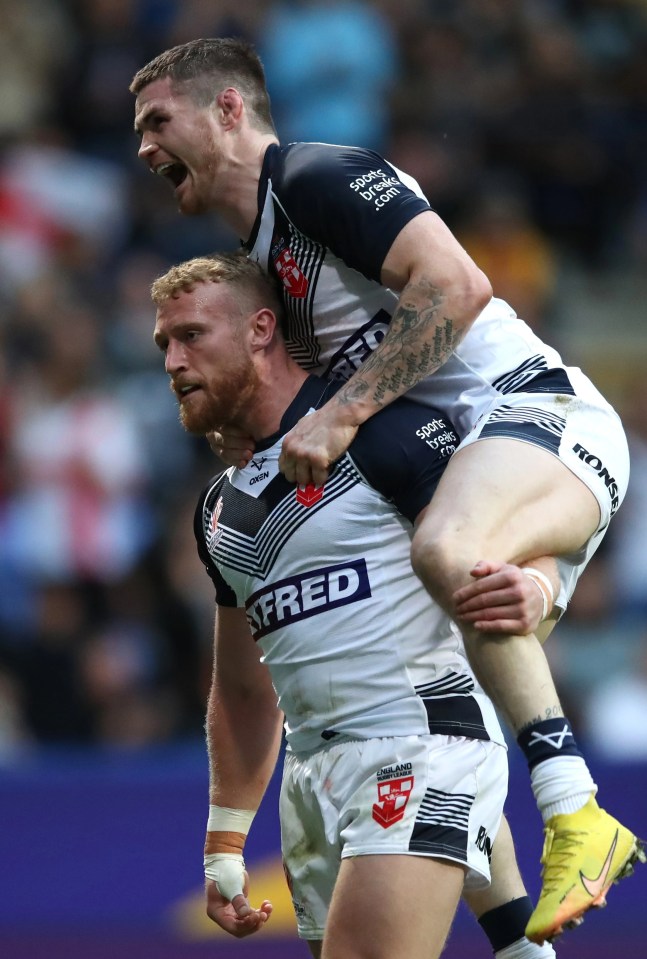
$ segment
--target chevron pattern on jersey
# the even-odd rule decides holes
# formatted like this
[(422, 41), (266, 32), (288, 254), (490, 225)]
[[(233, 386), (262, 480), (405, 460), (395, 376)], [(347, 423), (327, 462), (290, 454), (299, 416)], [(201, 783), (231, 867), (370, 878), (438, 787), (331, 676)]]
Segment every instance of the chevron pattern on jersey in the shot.
[[(239, 524), (236, 529), (227, 525), (226, 504), (228, 495), (232, 490), (228, 483), (222, 490), (224, 505), (218, 525), (217, 536), (207, 540), (210, 554), (215, 562), (251, 576), (265, 579), (272, 568), (278, 555), (295, 531), (321, 509), (325, 508), (331, 501), (341, 496), (362, 480), (349, 458), (343, 458), (326, 483), (324, 496), (318, 503), (306, 508), (297, 501), (294, 486), (290, 485), (289, 492), (280, 498), (270, 510), (253, 534), (241, 531)], [(210, 522), (204, 510), (205, 531), (210, 531)], [(233, 490), (238, 496), (242, 495), (239, 490)]]
[(313, 317), (313, 304), (320, 271), (325, 259), (326, 251), (325, 247), (304, 235), (294, 226), (274, 192), (271, 193), (275, 209), (276, 221), (275, 229), (282, 229), (288, 234), (290, 252), (299, 269), (308, 281), (308, 289), (305, 298), (291, 297), (287, 289), (283, 288), (283, 299), (286, 310), (287, 326), (286, 345), (291, 356), (304, 370), (315, 369), (319, 364), (320, 348), (316, 335)]
[(223, 481), (215, 485), (206, 498), (203, 514), (205, 539), (210, 549), (213, 537), (211, 523), (218, 496), (222, 493), (222, 521), (227, 526), (227, 519), (234, 515), (236, 528), (239, 533), (250, 537), (254, 537), (272, 510), (284, 499), (290, 495), (294, 495), (295, 488), (293, 483), (289, 483), (282, 474), (278, 473), (264, 490), (261, 497), (250, 495), (225, 480), (231, 471), (228, 471)]

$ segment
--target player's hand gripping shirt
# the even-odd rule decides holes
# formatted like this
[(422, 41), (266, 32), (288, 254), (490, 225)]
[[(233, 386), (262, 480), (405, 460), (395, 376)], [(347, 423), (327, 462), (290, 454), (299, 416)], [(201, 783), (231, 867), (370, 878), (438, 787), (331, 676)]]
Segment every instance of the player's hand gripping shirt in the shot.
[[(281, 279), (288, 318), (287, 340), (292, 357), (306, 369), (346, 381), (384, 337), (399, 297), (380, 283), (380, 271), (387, 253), (403, 226), (430, 206), (416, 181), (370, 150), (317, 143), (296, 143), (283, 147), (271, 145), (266, 152), (259, 187), (259, 211), (253, 231), (246, 245), (250, 256)], [(557, 352), (542, 342), (504, 301), (493, 298), (448, 360), (408, 394), (449, 414), (462, 439), (483, 413), (513, 392), (579, 394), (580, 389), (593, 388), (578, 368), (566, 368)]]
[(364, 738), (436, 732), (504, 742), (492, 705), (478, 686), (468, 664), (459, 631), (431, 599), (411, 569), (410, 554), (413, 520), (428, 502), (458, 439), (451, 424), (432, 409), (405, 399), (392, 404), (362, 426), (348, 452), (336, 464), (323, 488), (299, 487), (287, 482), (277, 467), (283, 436), (298, 419), (327, 400), (336, 388), (311, 375), (283, 417), (279, 432), (257, 447), (254, 457), (244, 469), (231, 468), (211, 482), (203, 493), (196, 511), (195, 530), (200, 555), (215, 585), (218, 604), (244, 607), (253, 637), (261, 647), (285, 716), (288, 744), (296, 751), (311, 751), (337, 735)]

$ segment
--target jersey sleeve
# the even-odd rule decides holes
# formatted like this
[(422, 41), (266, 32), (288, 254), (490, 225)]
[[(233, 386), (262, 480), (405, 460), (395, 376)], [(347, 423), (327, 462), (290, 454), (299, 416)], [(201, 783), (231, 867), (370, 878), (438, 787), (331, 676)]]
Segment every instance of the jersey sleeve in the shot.
[(282, 183), (276, 186), (287, 214), (301, 232), (329, 249), (349, 266), (372, 280), (379, 282), (384, 260), (395, 239), (406, 224), (420, 213), (431, 209), (415, 180), (395, 168), (377, 153), (354, 147), (304, 143), (292, 145), (286, 158)]
[(210, 556), (206, 540), (205, 529), (205, 513), (210, 503), (216, 501), (221, 484), (212, 480), (204, 489), (200, 496), (195, 510), (193, 527), (197, 545), (198, 554), (205, 568), (215, 587), (215, 598), (218, 605), (233, 607), (238, 607), (237, 598), (235, 592), (227, 583)]
[(373, 487), (393, 503), (399, 511), (413, 523), (422, 509), (428, 505), (447, 464), (459, 441), (455, 428), (445, 415), (433, 408), (402, 397), (383, 409), (363, 424), (349, 450), (351, 457), (362, 474)]

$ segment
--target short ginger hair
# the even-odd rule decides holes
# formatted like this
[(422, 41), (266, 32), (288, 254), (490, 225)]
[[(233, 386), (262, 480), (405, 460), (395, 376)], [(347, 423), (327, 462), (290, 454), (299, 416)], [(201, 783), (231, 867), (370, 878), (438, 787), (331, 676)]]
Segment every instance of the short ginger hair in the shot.
[(163, 275), (155, 280), (151, 288), (151, 297), (157, 308), (183, 292), (191, 292), (198, 284), (211, 282), (229, 284), (244, 310), (270, 308), (276, 315), (280, 331), (284, 329), (284, 310), (278, 281), (271, 277), (241, 249), (232, 253), (220, 253), (195, 258), (173, 266)]

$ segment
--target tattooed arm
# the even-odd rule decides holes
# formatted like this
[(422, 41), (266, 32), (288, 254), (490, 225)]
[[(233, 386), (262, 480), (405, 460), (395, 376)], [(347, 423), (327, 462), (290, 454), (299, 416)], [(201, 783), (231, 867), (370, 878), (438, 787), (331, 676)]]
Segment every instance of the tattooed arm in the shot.
[(400, 292), (400, 299), (384, 339), (349, 380), (325, 406), (299, 423), (285, 438), (279, 466), (288, 479), (304, 485), (310, 482), (320, 485), (325, 481), (329, 467), (348, 447), (361, 423), (443, 365), (491, 297), (492, 291), (488, 280), (470, 258), (440, 218), (430, 210), (413, 218), (399, 234), (386, 257), (382, 270), (382, 284)]

